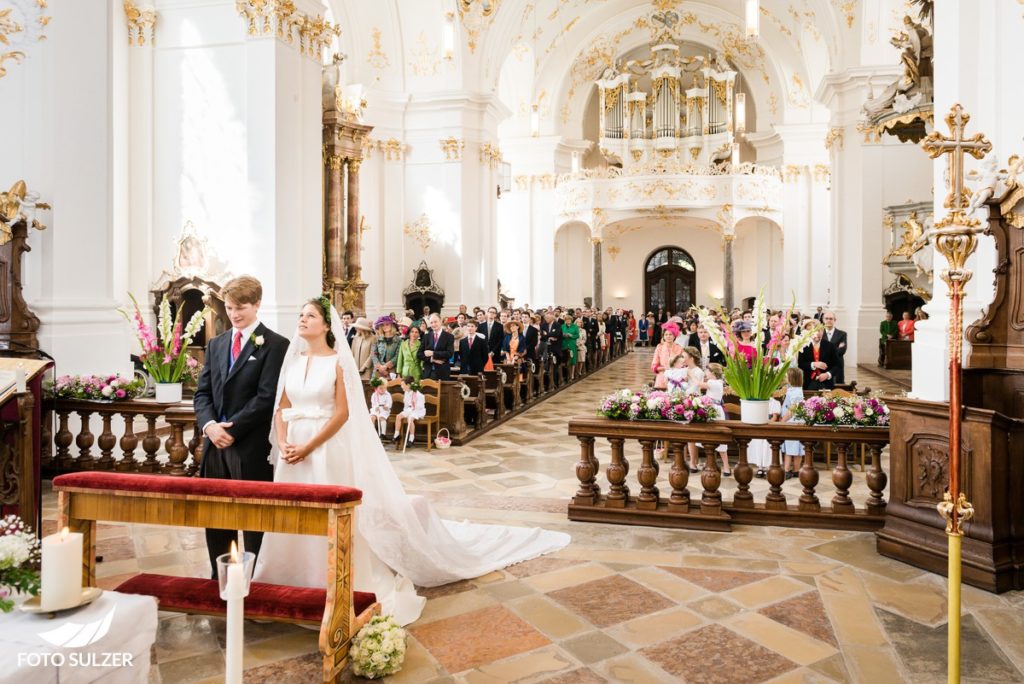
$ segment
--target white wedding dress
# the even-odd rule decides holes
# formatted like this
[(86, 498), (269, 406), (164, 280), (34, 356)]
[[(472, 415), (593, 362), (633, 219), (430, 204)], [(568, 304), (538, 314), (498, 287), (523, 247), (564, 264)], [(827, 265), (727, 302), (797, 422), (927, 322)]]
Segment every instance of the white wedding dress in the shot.
[[(353, 561), (354, 590), (374, 592), (384, 611), (403, 625), (418, 619), (426, 600), (415, 594), (414, 586), (431, 587), (471, 578), (566, 547), (570, 535), (534, 528), (478, 524), (442, 520), (425, 498), (406, 494), (371, 423), (355, 361), (343, 335), (336, 333), (336, 355), (308, 357), (305, 353), (305, 342), (296, 335), (281, 371), (277, 398), (284, 389), (292, 406), (281, 414), (287, 425), (289, 444), (306, 444), (334, 414), (335, 380), (344, 380), (349, 408), (349, 419), (335, 435), (300, 463), (290, 464), (277, 456), (277, 437), (271, 433), (276, 481), (281, 482), (356, 486), (363, 491), (362, 504), (356, 508)], [(327, 539), (314, 536), (267, 533), (264, 537), (253, 580), (275, 584), (320, 588), (326, 586)], [(341, 319), (332, 309), (332, 321)]]

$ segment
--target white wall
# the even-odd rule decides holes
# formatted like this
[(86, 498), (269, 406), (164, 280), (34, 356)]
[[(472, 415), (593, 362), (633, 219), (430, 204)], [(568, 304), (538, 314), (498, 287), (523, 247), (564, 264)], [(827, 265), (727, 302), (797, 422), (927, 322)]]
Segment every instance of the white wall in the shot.
[(585, 297), (593, 297), (593, 246), (590, 241), (590, 231), (586, 225), (574, 222), (566, 224), (557, 231), (553, 245), (555, 299), (553, 303), (576, 307), (582, 305)]
[(644, 308), (644, 267), (649, 256), (660, 247), (675, 246), (685, 249), (694, 260), (696, 269), (696, 282), (695, 299), (698, 304), (715, 304), (714, 298), (721, 296), (724, 265), (724, 255), (720, 236), (717, 231), (685, 224), (679, 225), (666, 225), (645, 227), (627, 234), (614, 241), (622, 250), (613, 260), (607, 249), (613, 241), (606, 239), (604, 244), (603, 263), (603, 302), (605, 307), (624, 308), (639, 311)]

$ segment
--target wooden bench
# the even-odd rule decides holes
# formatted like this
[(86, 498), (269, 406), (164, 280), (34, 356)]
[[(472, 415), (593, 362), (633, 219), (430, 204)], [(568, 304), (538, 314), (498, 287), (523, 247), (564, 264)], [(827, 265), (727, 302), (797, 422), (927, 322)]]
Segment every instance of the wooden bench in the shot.
[[(83, 534), (83, 586), (96, 587), (96, 526), (98, 521), (320, 535), (328, 537), (327, 589), (312, 589), (253, 583), (245, 603), (245, 617), (286, 622), (320, 624), (319, 646), (323, 661), (323, 682), (336, 682), (347, 661), (351, 637), (381, 608), (373, 594), (352, 591), (351, 551), (353, 540), (354, 509), (361, 501), (362, 491), (351, 487), (157, 476), (93, 471), (60, 475), (53, 480), (53, 489), (58, 492), (59, 526)], [(141, 573), (121, 584), (116, 591), (156, 596), (162, 610), (223, 616), (227, 604), (220, 599), (217, 580)]]
[(489, 411), (493, 407), (495, 420), (501, 420), (504, 415), (504, 390), (501, 371), (496, 370), (488, 370), (483, 373), (485, 381), (485, 393), (486, 405)]
[(479, 430), (486, 425), (488, 418), (486, 410), (486, 397), (485, 382), (481, 375), (459, 375), (456, 380), (469, 388), (470, 395), (463, 397), (464, 414), (467, 421), (471, 422), (475, 430)]
[(521, 407), (521, 401), (519, 393), (520, 382), (518, 370), (515, 364), (496, 364), (495, 369), (499, 372), (504, 372), (503, 389), (503, 395), (506, 411), (510, 413), (514, 412)]

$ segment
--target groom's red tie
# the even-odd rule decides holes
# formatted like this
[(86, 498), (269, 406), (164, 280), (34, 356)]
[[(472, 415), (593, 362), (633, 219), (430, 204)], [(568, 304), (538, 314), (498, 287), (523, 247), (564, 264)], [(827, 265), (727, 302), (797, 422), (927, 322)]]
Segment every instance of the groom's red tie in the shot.
[(241, 349), (241, 331), (235, 329), (233, 337), (233, 341), (231, 351), (231, 357), (232, 365), (236, 360), (240, 353)]

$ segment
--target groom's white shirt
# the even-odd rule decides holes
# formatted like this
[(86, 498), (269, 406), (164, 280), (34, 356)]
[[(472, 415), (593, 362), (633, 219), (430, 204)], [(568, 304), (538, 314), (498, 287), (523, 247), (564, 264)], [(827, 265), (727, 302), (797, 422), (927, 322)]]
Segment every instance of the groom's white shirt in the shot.
[[(248, 340), (254, 333), (256, 329), (260, 324), (258, 317), (255, 322), (240, 331), (241, 333), (241, 347), (244, 348)], [(230, 332), (229, 353), (229, 364), (230, 362), (230, 344), (233, 344), (234, 337), (236, 329), (232, 328)], [(211, 420), (202, 426), (201, 432), (204, 436), (206, 428), (210, 425), (219, 422), (215, 420)], [(236, 359), (236, 363), (240, 361)]]

